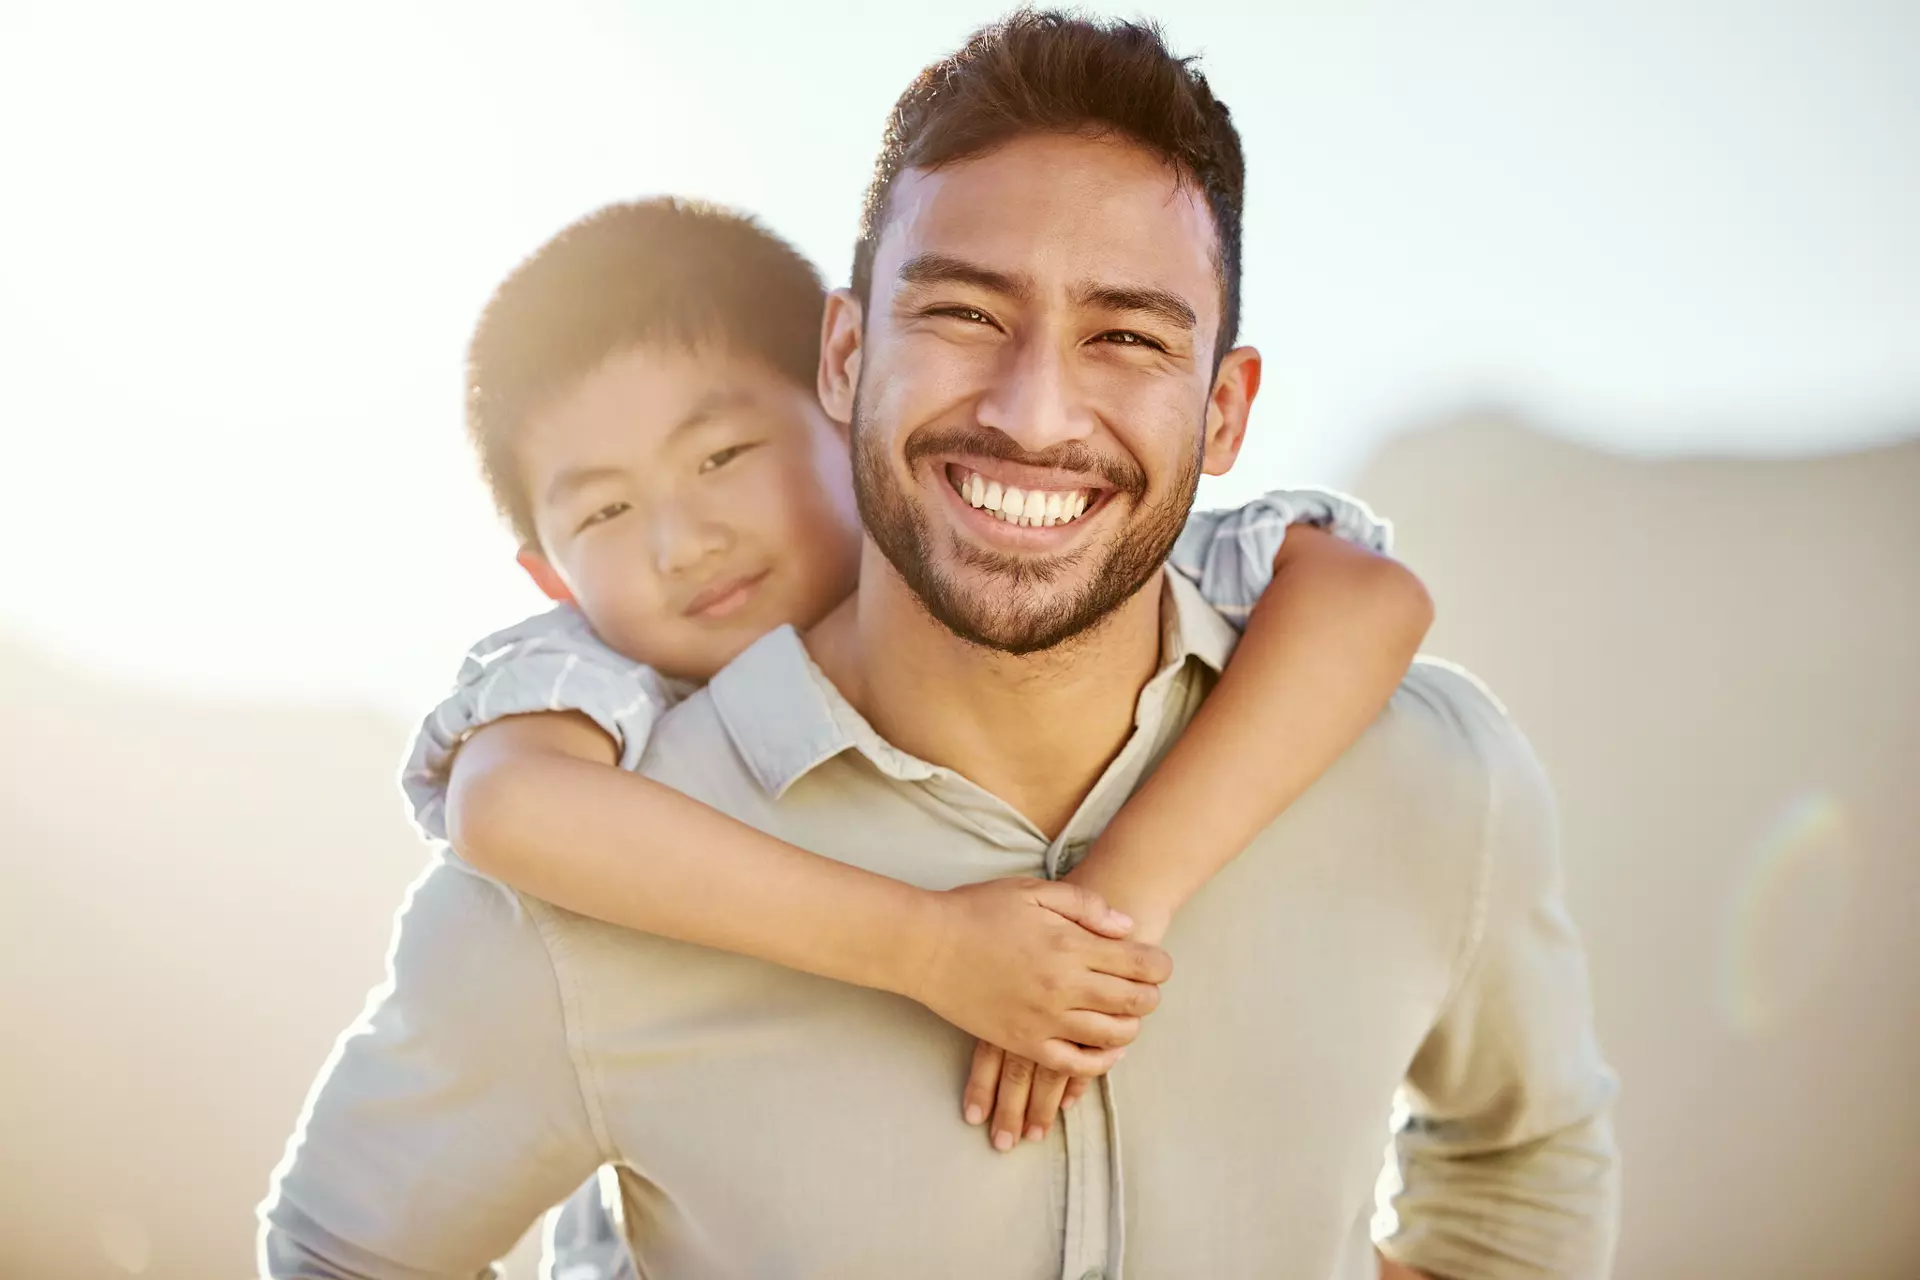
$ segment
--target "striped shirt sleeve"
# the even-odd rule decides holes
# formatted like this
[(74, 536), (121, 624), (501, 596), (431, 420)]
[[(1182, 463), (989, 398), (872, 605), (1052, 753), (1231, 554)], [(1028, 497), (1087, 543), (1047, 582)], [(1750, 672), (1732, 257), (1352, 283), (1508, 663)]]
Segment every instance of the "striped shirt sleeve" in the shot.
[(1357, 499), (1322, 489), (1275, 490), (1237, 508), (1194, 512), (1169, 557), (1168, 566), (1193, 582), (1210, 605), (1237, 629), (1243, 628), (1254, 606), (1273, 578), (1273, 562), (1291, 525), (1309, 524), (1382, 555), (1391, 553), (1392, 527)]
[(573, 711), (587, 715), (615, 742), (621, 768), (636, 768), (657, 717), (683, 695), (683, 690), (644, 665), (630, 660), (598, 640), (579, 611), (564, 605), (484, 638), (467, 653), (450, 694), (423, 720), (412, 742), (400, 781), (417, 828), (430, 839), (446, 839), (445, 805), (452, 760), (468, 736), (487, 723), (509, 716), (546, 711)]

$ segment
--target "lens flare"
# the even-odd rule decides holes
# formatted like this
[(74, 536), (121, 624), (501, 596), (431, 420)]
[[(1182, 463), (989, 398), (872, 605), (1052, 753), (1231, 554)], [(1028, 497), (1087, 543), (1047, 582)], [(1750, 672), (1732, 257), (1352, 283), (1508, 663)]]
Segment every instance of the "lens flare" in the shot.
[(1813, 996), (1826, 976), (1841, 940), (1853, 890), (1854, 864), (1850, 827), (1840, 801), (1828, 790), (1808, 790), (1797, 795), (1779, 810), (1762, 834), (1729, 903), (1720, 955), (1720, 1009), (1736, 1032), (1759, 1036), (1775, 1027)]

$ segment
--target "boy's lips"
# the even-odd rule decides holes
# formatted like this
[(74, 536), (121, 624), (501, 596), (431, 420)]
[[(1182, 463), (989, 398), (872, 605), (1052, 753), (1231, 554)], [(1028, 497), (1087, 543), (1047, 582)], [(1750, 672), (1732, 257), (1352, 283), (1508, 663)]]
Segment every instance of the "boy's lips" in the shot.
[(708, 586), (694, 595), (683, 611), (684, 616), (703, 621), (713, 621), (725, 618), (744, 606), (759, 585), (771, 573), (768, 568), (755, 573), (729, 578)]

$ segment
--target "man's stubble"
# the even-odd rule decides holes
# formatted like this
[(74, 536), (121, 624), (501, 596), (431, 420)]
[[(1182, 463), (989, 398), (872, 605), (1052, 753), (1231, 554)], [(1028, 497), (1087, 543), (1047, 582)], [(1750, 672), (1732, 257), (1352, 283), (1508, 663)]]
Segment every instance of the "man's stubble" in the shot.
[[(958, 581), (934, 554), (936, 533), (916, 497), (901, 488), (887, 456), (884, 440), (867, 422), (862, 386), (856, 389), (850, 433), (856, 503), (865, 530), (931, 617), (963, 640), (987, 649), (1017, 656), (1050, 650), (1091, 630), (1150, 581), (1173, 548), (1191, 511), (1202, 469), (1204, 429), (1196, 425), (1193, 448), (1162, 500), (1142, 508), (1148, 480), (1135, 461), (1101, 456), (1076, 441), (1036, 454), (1023, 450), (1001, 432), (983, 427), (923, 428), (909, 438), (904, 449), (908, 465), (931, 453), (968, 454), (1097, 473), (1132, 504), (1127, 523), (1113, 540), (1058, 557), (1009, 556), (979, 548), (948, 533), (948, 554), (985, 580), (977, 588)], [(1042, 597), (1046, 588), (1080, 567), (1092, 556), (1099, 562), (1077, 587)]]

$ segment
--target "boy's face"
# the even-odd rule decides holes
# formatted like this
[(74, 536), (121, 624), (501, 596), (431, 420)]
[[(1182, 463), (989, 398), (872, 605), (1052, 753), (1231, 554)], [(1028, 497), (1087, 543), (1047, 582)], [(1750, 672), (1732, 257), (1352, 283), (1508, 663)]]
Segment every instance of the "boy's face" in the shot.
[(761, 635), (784, 623), (808, 627), (853, 590), (860, 545), (845, 443), (813, 395), (762, 364), (710, 348), (639, 347), (615, 355), (528, 422), (516, 449), (540, 545), (522, 551), (520, 560), (549, 596), (575, 603), (608, 645), (673, 677), (708, 679)]

